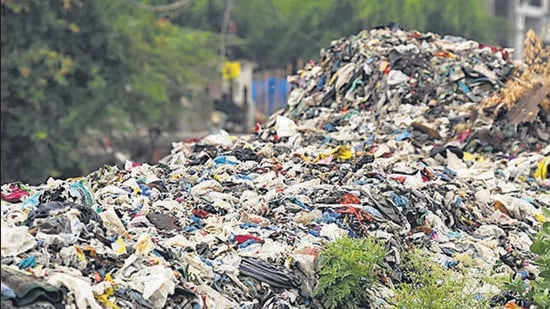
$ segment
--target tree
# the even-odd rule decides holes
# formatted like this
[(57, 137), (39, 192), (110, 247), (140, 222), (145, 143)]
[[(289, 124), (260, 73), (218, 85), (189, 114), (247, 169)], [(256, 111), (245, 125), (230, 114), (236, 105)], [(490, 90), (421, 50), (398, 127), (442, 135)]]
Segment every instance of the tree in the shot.
[(79, 142), (92, 128), (104, 132), (117, 132), (128, 131), (134, 135), (141, 128), (168, 129), (178, 116), (174, 111), (179, 107), (180, 97), (188, 94), (190, 85), (204, 86), (216, 73), (216, 68), (210, 65), (216, 56), (217, 39), (211, 33), (180, 28), (169, 23), (158, 22), (152, 12), (142, 11), (126, 2), (105, 0), (81, 1), (28, 0), (23, 2), (2, 1), (1, 24), (1, 54), (2, 182), (19, 180), (31, 183), (42, 183), (48, 176), (61, 177), (79, 176), (94, 167), (84, 161), (78, 148)]
[(380, 25), (385, 25), (391, 22), (396, 22), (405, 29), (426, 32), (433, 32), (442, 35), (446, 34), (459, 36), (487, 43), (496, 43), (502, 31), (508, 27), (506, 20), (490, 16), (485, 0), (457, 0), (441, 1), (419, 0), (403, 0), (381, 1), (368, 0), (359, 2), (355, 18), (361, 21), (362, 26), (368, 28)]
[(11, 180), (42, 181), (46, 175), (58, 176), (69, 171), (80, 171), (83, 164), (76, 159), (69, 160), (75, 153), (74, 147), (88, 125), (96, 123), (107, 113), (107, 107), (101, 102), (122, 85), (116, 78), (124, 71), (122, 59), (110, 43), (110, 37), (98, 11), (96, 2), (88, 1), (80, 3), (34, 0), (20, 2), (2, 2), (1, 21), (1, 70), (2, 84), (1, 88), (2, 146), (2, 181)]
[[(242, 40), (233, 40), (234, 58), (248, 59), (256, 62), (262, 67), (285, 67), (288, 62), (299, 58), (312, 59), (317, 57), (320, 49), (328, 46), (332, 40), (355, 34), (362, 30), (395, 22), (406, 30), (430, 31), (442, 34), (451, 34), (489, 43), (496, 43), (503, 28), (507, 27), (505, 21), (491, 17), (483, 0), (458, 0), (442, 1), (420, 0), (388, 0), (384, 1), (370, 0), (329, 0), (307, 1), (279, 0), (248, 0), (234, 2), (233, 17), (237, 29), (235, 35)], [(212, 26), (211, 19), (206, 19), (205, 16), (219, 17), (212, 20), (220, 20), (223, 13), (225, 0), (196, 0), (185, 13), (174, 13), (174, 22), (182, 25), (219, 32), (220, 25)]]

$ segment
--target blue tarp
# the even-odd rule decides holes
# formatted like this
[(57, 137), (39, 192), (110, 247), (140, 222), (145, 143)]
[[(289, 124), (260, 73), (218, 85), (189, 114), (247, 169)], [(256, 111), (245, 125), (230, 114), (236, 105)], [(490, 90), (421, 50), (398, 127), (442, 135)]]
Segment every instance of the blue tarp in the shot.
[(257, 110), (267, 115), (269, 115), (280, 109), (285, 107), (287, 103), (287, 96), (290, 89), (287, 81), (283, 78), (270, 77), (259, 80), (253, 80), (251, 92), (252, 99), (255, 104)]

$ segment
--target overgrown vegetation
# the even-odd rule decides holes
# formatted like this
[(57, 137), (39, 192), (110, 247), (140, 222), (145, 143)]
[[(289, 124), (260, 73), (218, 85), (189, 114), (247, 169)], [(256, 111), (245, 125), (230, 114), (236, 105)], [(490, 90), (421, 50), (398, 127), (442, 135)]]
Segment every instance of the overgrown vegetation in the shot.
[(387, 254), (384, 244), (374, 238), (349, 238), (345, 237), (328, 244), (325, 251), (321, 254), (320, 259), (319, 279), (318, 284), (314, 291), (314, 296), (320, 299), (325, 308), (358, 308), (358, 306), (367, 300), (367, 291), (375, 281), (381, 268), (381, 264)]
[[(434, 260), (432, 253), (425, 249), (417, 248), (405, 253), (401, 264), (397, 266), (403, 277), (403, 282), (399, 283), (394, 282), (393, 290), (395, 307), (400, 309), (413, 308), (457, 309), (462, 308), (488, 308), (491, 300), (495, 293), (501, 290), (505, 283), (506, 277), (496, 275), (490, 271), (482, 272), (468, 266), (449, 268), (443, 267)], [(313, 295), (320, 300), (324, 308), (360, 308), (374, 300), (369, 299), (369, 291), (375, 291), (375, 286), (379, 278), (384, 278), (388, 269), (383, 266), (387, 251), (383, 242), (374, 238), (342, 238), (327, 244), (325, 251), (320, 254), (319, 269), (319, 279)]]
[(534, 280), (530, 281), (527, 279), (517, 278), (511, 277), (505, 288), (526, 301), (531, 304), (536, 304), (540, 308), (550, 308), (550, 210), (543, 208), (542, 210), (546, 218), (546, 220), (537, 234), (536, 238), (530, 248), (530, 250), (538, 256), (534, 263), (539, 267), (539, 272), (538, 277)]
[(446, 308), (487, 308), (491, 296), (490, 293), (481, 293), (482, 286), (492, 286), (497, 287), (502, 285), (502, 280), (491, 278), (490, 274), (479, 274), (475, 276), (470, 273), (466, 273), (468, 269), (457, 270), (445, 268), (433, 261), (431, 255), (427, 250), (417, 249), (407, 253), (404, 260), (403, 270), (405, 282), (399, 285), (396, 291), (396, 304), (397, 308), (437, 308), (441, 309)]

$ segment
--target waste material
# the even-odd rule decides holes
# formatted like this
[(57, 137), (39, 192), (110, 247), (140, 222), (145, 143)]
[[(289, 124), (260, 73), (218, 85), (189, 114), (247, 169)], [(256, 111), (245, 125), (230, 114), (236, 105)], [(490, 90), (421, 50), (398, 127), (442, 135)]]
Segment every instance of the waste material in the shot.
[[(541, 209), (550, 207), (550, 152), (547, 116), (543, 108), (533, 108), (548, 92), (538, 88), (519, 100), (516, 106), (537, 112), (520, 119), (513, 105), (506, 113), (486, 113), (482, 106), (483, 100), (503, 89), (517, 65), (509, 59), (510, 51), (458, 37), (383, 28), (370, 30), (334, 41), (296, 75), (287, 77), (292, 86), (287, 107), (273, 116), (253, 134), (236, 137), (220, 131), (194, 143), (175, 142), (171, 152), (157, 164), (127, 162), (124, 167), (104, 166), (80, 179), (51, 179), (38, 187), (18, 183), (2, 184), (2, 301), (15, 305), (43, 301), (80, 308), (320, 308), (312, 293), (317, 281), (316, 267), (324, 244), (339, 238), (375, 236), (386, 241), (390, 253), (386, 259), (390, 278), (374, 287), (372, 306), (389, 308), (394, 301), (387, 287), (400, 283), (400, 258), (409, 243), (425, 244), (445, 268), (474, 264), (477, 269), (520, 275), (530, 281), (538, 273), (528, 246), (544, 219)], [(34, 282), (23, 288), (21, 282)]]

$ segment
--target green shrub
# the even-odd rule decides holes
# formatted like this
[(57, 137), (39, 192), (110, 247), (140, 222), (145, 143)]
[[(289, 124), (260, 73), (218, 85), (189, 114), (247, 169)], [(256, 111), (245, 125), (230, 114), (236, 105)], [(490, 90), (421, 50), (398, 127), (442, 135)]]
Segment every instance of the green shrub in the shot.
[(534, 263), (539, 267), (538, 279), (531, 281), (524, 281), (520, 279), (516, 279), (512, 276), (506, 286), (507, 289), (513, 291), (521, 297), (536, 305), (540, 308), (550, 308), (550, 220), (550, 210), (543, 208), (542, 210), (546, 218), (546, 222), (544, 222), (541, 228), (538, 232), (536, 238), (530, 248), (530, 250), (538, 256)]
[(550, 220), (550, 209), (542, 209), (547, 219), (547, 221), (543, 223), (541, 230), (537, 233), (537, 238), (531, 246), (531, 251), (540, 256), (535, 260), (535, 264), (539, 266), (539, 278), (531, 282), (532, 289), (531, 292), (532, 299), (540, 308), (550, 308)]
[(451, 308), (487, 308), (489, 301), (489, 295), (482, 295), (475, 290), (483, 284), (491, 284), (499, 287), (498, 279), (491, 279), (489, 275), (482, 275), (477, 279), (471, 275), (464, 275), (460, 272), (444, 268), (429, 258), (430, 253), (425, 250), (416, 249), (406, 254), (404, 258), (403, 272), (407, 282), (399, 285), (396, 290), (396, 308), (432, 308), (436, 309)]
[(387, 253), (384, 245), (374, 238), (341, 238), (327, 245), (326, 249), (320, 256), (319, 282), (314, 291), (314, 296), (320, 300), (325, 308), (355, 308), (367, 299), (367, 288), (376, 281), (377, 272)]

